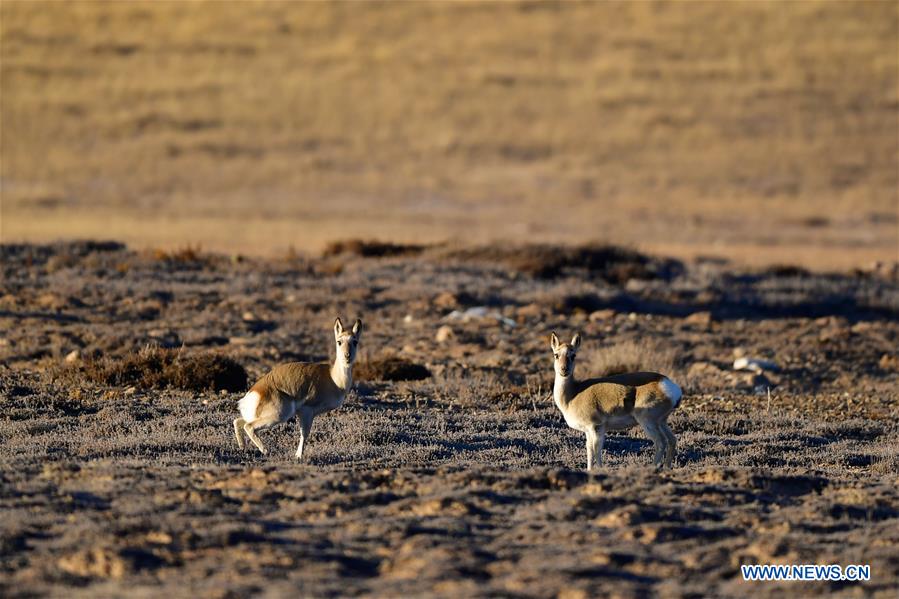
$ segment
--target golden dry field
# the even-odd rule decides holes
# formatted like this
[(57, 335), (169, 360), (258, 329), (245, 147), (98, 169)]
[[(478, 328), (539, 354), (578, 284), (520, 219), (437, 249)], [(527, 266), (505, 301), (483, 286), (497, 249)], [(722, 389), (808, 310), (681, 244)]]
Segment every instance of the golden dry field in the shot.
[(181, 247), (188, 243), (219, 251), (280, 256), (289, 250), (317, 251), (330, 239), (356, 237), (429, 242), (544, 241), (556, 243), (611, 242), (683, 258), (718, 254), (740, 264), (797, 263), (823, 271), (897, 258), (899, 134), (899, 11), (895, 2), (470, 3), (14, 2), (1, 3), (2, 241), (44, 241), (62, 238), (115, 238), (139, 247)]

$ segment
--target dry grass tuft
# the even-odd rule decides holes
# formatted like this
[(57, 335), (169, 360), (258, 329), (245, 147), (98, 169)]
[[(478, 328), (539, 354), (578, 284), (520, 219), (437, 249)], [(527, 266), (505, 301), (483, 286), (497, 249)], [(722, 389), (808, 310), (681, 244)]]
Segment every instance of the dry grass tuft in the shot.
[[(602, 348), (592, 353), (589, 363), (589, 375), (598, 377), (638, 371), (653, 371), (672, 376), (677, 367), (675, 350), (671, 348), (665, 348), (652, 341), (626, 341)], [(587, 376), (587, 372), (581, 376)]]
[(214, 354), (184, 355), (182, 351), (149, 346), (136, 352), (119, 359), (108, 357), (87, 360), (82, 364), (67, 366), (56, 374), (56, 378), (75, 383), (88, 382), (111, 386), (135, 386), (146, 389), (175, 388), (198, 392), (224, 390), (234, 392), (246, 390), (248, 377), (246, 370), (231, 358)]
[(799, 266), (787, 264), (774, 264), (760, 271), (762, 274), (776, 277), (788, 278), (786, 277), (808, 277), (812, 274), (806, 269)]
[(151, 255), (154, 260), (168, 263), (179, 264), (192, 264), (204, 262), (208, 260), (208, 256), (204, 255), (199, 244), (195, 246), (189, 244), (172, 250), (167, 250), (160, 248), (152, 250)]
[(500, 263), (512, 269), (537, 278), (549, 279), (561, 276), (568, 269), (586, 269), (591, 275), (615, 284), (622, 284), (631, 279), (669, 278), (684, 268), (679, 261), (671, 259), (657, 259), (627, 248), (603, 244), (587, 244), (573, 247), (542, 244), (517, 245), (492, 245), (471, 249), (464, 249), (451, 253), (449, 257), (471, 261), (484, 261)]
[(373, 241), (367, 241), (360, 239), (337, 240), (328, 243), (323, 252), (323, 257), (330, 257), (347, 254), (365, 257), (407, 256), (420, 254), (426, 247), (425, 245), (405, 244), (397, 244), (389, 242)]
[(432, 375), (425, 366), (407, 361), (396, 357), (387, 357), (378, 359), (362, 361), (354, 368), (354, 377), (362, 381), (414, 381), (427, 379)]

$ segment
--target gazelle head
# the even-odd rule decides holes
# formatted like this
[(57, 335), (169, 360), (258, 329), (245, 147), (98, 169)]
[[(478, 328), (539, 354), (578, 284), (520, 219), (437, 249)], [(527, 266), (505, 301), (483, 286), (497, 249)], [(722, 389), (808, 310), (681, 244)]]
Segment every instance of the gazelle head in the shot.
[(356, 320), (351, 330), (345, 330), (339, 317), (335, 321), (334, 330), (336, 345), (337, 361), (342, 362), (347, 365), (351, 365), (355, 359), (359, 340), (361, 335), (362, 323), (361, 319)]
[(552, 332), (550, 341), (554, 357), (554, 369), (557, 376), (564, 378), (573, 376), (576, 356), (581, 340), (580, 333), (574, 335), (570, 343), (564, 343), (559, 340), (555, 332)]

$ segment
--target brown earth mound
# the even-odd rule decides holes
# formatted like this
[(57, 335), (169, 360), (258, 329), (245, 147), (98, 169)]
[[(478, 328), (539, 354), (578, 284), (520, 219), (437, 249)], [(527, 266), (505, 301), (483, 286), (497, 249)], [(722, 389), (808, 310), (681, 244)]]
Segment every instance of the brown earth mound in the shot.
[(678, 260), (653, 258), (630, 249), (611, 245), (590, 244), (573, 247), (541, 244), (512, 246), (504, 245), (491, 245), (478, 248), (460, 250), (450, 253), (449, 257), (469, 262), (496, 262), (527, 275), (543, 279), (550, 279), (562, 276), (568, 269), (585, 269), (592, 275), (614, 284), (622, 284), (631, 279), (643, 279), (670, 278), (683, 270), (683, 266)]
[(330, 257), (347, 254), (366, 257), (410, 256), (419, 254), (427, 247), (423, 245), (407, 244), (399, 244), (377, 241), (368, 241), (360, 239), (349, 239), (347, 240), (340, 240), (328, 243), (323, 252), (323, 257)]
[(394, 357), (363, 361), (354, 368), (354, 375), (358, 380), (367, 381), (414, 381), (427, 379), (432, 375), (425, 366)]
[(211, 390), (236, 392), (246, 390), (248, 377), (246, 370), (231, 358), (214, 354), (184, 355), (181, 351), (151, 346), (121, 358), (104, 357), (96, 359), (89, 359), (80, 364), (67, 366), (60, 372), (59, 377), (66, 380), (84, 381), (112, 386), (135, 386), (146, 389), (175, 388), (198, 392)]

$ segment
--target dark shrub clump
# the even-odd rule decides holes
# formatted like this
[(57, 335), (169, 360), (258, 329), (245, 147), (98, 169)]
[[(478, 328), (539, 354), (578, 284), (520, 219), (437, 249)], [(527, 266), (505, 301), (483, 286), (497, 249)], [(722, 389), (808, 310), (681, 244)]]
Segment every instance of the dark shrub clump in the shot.
[(107, 357), (87, 360), (82, 364), (67, 367), (61, 373), (62, 378), (74, 378), (111, 386), (135, 386), (146, 389), (175, 388), (198, 392), (223, 390), (233, 392), (246, 390), (248, 377), (246, 370), (231, 358), (214, 354), (184, 355), (179, 350), (149, 347), (119, 359)]
[(348, 254), (364, 257), (410, 256), (419, 254), (427, 247), (423, 245), (407, 244), (398, 244), (376, 241), (367, 241), (359, 239), (349, 239), (330, 242), (323, 252), (323, 257), (331, 257), (339, 255)]
[(532, 244), (520, 246), (505, 246), (495, 245), (472, 249), (466, 249), (451, 253), (449, 257), (471, 261), (481, 261), (496, 262), (533, 277), (547, 279), (563, 276), (565, 270), (572, 269), (587, 270), (590, 274), (613, 284), (620, 285), (631, 279), (669, 279), (683, 272), (683, 265), (678, 260), (654, 258), (630, 249), (610, 245), (592, 244), (571, 247), (541, 244)]
[(411, 381), (422, 380), (430, 377), (431, 373), (425, 366), (394, 357), (363, 361), (354, 368), (354, 377), (363, 381)]

